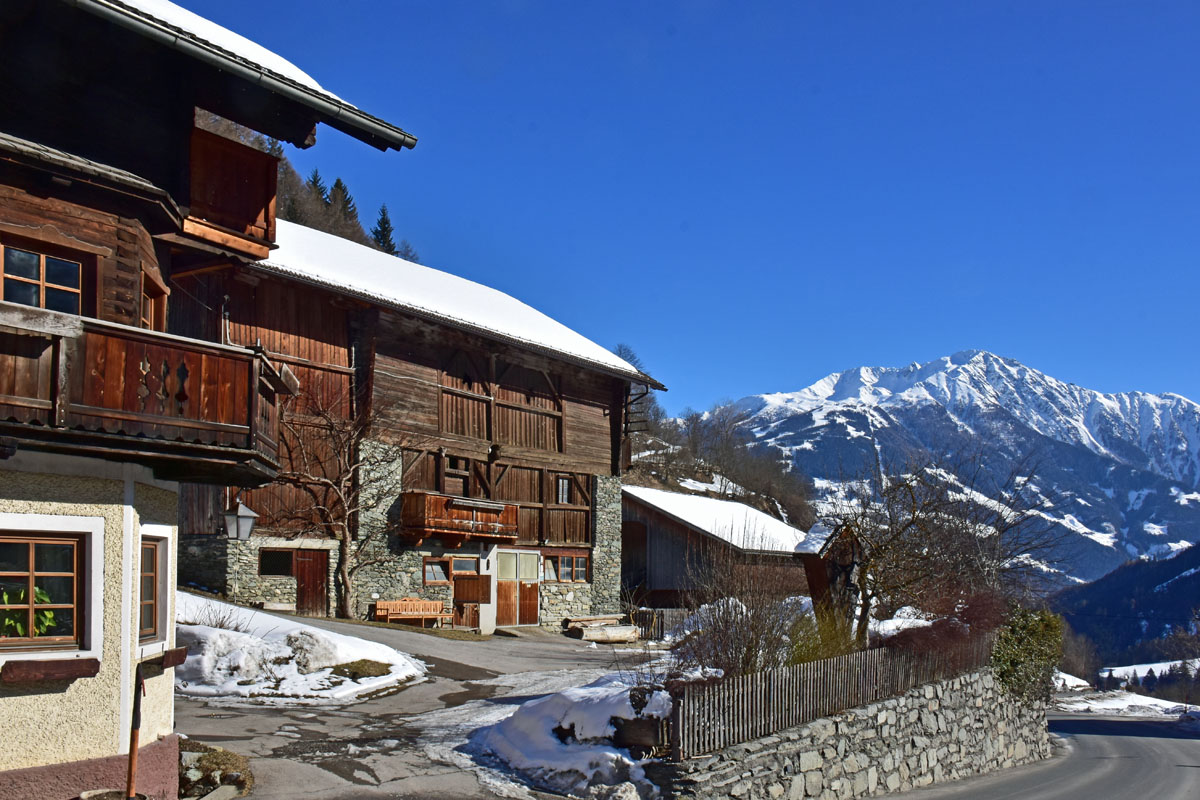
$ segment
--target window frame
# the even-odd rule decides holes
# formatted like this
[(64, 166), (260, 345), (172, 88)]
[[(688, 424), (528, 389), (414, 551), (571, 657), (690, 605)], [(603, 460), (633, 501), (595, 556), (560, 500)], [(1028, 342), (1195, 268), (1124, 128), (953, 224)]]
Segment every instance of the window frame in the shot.
[[(296, 549), (292, 548), (264, 547), (259, 549), (258, 556), (257, 575), (261, 577), (295, 577), (295, 563)], [(263, 572), (263, 555), (268, 553), (287, 553), (289, 557), (288, 573), (268, 572)]]
[(166, 312), (169, 289), (149, 273), (144, 268), (141, 274), (141, 282), (138, 319), (138, 327), (148, 330), (166, 332)]
[[(35, 635), (0, 637), (0, 647), (7, 649), (78, 649), (83, 641), (86, 592), (86, 571), (84, 561), (85, 543), (81, 535), (60, 533), (0, 531), (0, 543), (17, 544), (26, 547), (28, 558), (26, 571), (0, 573), (0, 578), (12, 578), (23, 576), (25, 584), (25, 603), (11, 603), (7, 611), (24, 611), (28, 627), (34, 627), (33, 617), (39, 608), (46, 611), (68, 610), (72, 615), (72, 632), (67, 635), (39, 636)], [(41, 545), (64, 545), (72, 547), (72, 562), (70, 571), (38, 569), (36, 549)], [(39, 578), (57, 578), (68, 577), (72, 579), (71, 602), (42, 603), (37, 600), (36, 587)]]
[[(424, 586), (446, 586), (452, 584), (451, 561), (451, 556), (424, 556), (422, 560), (422, 577)], [(429, 564), (433, 562), (444, 562), (445, 566), (444, 571), (446, 578), (445, 580), (428, 580), (428, 574)]]
[[(174, 526), (158, 524), (141, 524), (137, 546), (131, 548), (139, 554), (136, 562), (130, 567), (134, 591), (128, 594), (138, 599), (134, 623), (137, 639), (137, 658), (142, 659), (156, 655), (166, 650), (173, 638), (174, 593), (173, 568), (173, 559), (176, 530)], [(153, 635), (143, 636), (141, 630), (141, 560), (142, 546), (146, 543), (153, 543), (156, 547), (156, 595), (155, 614), (157, 629)]]
[(67, 646), (52, 647), (38, 646), (36, 640), (18, 645), (0, 648), (0, 665), (9, 660), (28, 659), (32, 653), (39, 660), (62, 660), (88, 658), (100, 659), (103, 651), (103, 586), (105, 539), (104, 517), (8, 512), (0, 512), (0, 529), (18, 538), (44, 533), (50, 538), (62, 538), (72, 535), (79, 537), (83, 565), (76, 594), (82, 607), (79, 613), (78, 626), (80, 633), (77, 647)]
[[(163, 572), (161, 561), (161, 550), (164, 544), (161, 539), (143, 536), (140, 541), (137, 573), (139, 590), (137, 615), (139, 642), (143, 643), (160, 639), (163, 632), (160, 617), (160, 604), (165, 598), (162, 584)], [(146, 606), (150, 606), (153, 622), (152, 627), (146, 628), (143, 623)], [(146, 578), (150, 578), (153, 589), (152, 596), (148, 601), (144, 590)], [(154, 569), (150, 572), (146, 572), (147, 550), (150, 554), (150, 562)]]
[[(552, 583), (590, 583), (591, 554), (584, 552), (562, 551), (543, 552), (543, 582)], [(571, 559), (571, 577), (564, 580), (562, 568), (564, 559)], [(546, 565), (553, 560), (554, 578), (547, 577)], [(583, 577), (575, 577), (581, 573)]]
[[(10, 279), (39, 287), (38, 292), (39, 304), (35, 306), (9, 301), (17, 305), (92, 318), (96, 316), (95, 256), (89, 252), (76, 250), (38, 239), (10, 235), (0, 228), (0, 301), (4, 296), (4, 281)], [(9, 248), (35, 254), (39, 257), (38, 267), (40, 277), (36, 280), (9, 274), (5, 269), (5, 251)], [(46, 258), (78, 264), (79, 288), (48, 282), (46, 276)], [(45, 308), (46, 287), (72, 293), (77, 295), (78, 311), (73, 313), (57, 311)]]

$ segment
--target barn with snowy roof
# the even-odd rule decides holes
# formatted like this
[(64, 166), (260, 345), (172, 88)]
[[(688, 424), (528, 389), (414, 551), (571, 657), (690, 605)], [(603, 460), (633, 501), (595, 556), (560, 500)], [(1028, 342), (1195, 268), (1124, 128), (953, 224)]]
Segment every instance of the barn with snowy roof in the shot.
[[(239, 494), (239, 501), (259, 515), (255, 534), (243, 543), (212, 535), (235, 490), (196, 486), (187, 490), (183, 543), (192, 557), (186, 578), (241, 600), (318, 616), (333, 612), (371, 617), (407, 598), (442, 604), (445, 623), (481, 629), (523, 625), (559, 626), (566, 617), (616, 612), (619, 604), (622, 446), (628, 435), (634, 387), (659, 384), (601, 346), (508, 294), (440, 270), (407, 261), (338, 237), (280, 220), (275, 250), (259, 261), (200, 271), (181, 279), (182, 297), (194, 300), (195, 320), (213, 303), (225, 308), (224, 340), (260, 346), (295, 375), (299, 397), (283, 410), (281, 481)], [(190, 324), (186, 310), (175, 316), (181, 332)], [(336, 535), (341, 524), (346, 520), (352, 542)], [(349, 477), (345, 465), (357, 458), (359, 473)]]
[(840, 536), (819, 525), (806, 532), (739, 501), (638, 486), (626, 486), (623, 490), (622, 557), (622, 589), (642, 604), (660, 608), (687, 607), (696, 600), (692, 595), (706, 583), (727, 579), (771, 582), (790, 594), (811, 594), (817, 602), (827, 598), (830, 587), (830, 556), (841, 549), (833, 546)]

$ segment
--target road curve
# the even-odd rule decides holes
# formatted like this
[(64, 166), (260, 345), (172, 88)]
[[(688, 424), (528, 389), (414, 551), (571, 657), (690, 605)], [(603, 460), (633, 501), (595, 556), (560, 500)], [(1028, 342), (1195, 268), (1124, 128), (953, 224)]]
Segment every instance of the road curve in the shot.
[(904, 800), (929, 800), (951, 798), (983, 800), (1200, 800), (1200, 737), (1180, 730), (1173, 722), (1132, 718), (1058, 714), (1049, 717), (1049, 730), (1066, 740), (1066, 752), (1051, 760), (988, 775), (903, 793)]

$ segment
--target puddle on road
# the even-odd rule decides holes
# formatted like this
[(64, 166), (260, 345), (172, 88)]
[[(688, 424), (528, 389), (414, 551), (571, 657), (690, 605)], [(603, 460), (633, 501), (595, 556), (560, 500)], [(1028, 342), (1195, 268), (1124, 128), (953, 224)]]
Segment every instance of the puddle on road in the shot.
[(471, 682), (466, 682), (462, 690), (439, 695), (437, 699), (448, 707), (458, 706), (474, 700), (483, 700), (492, 698), (501, 687), (495, 684), (482, 684)]

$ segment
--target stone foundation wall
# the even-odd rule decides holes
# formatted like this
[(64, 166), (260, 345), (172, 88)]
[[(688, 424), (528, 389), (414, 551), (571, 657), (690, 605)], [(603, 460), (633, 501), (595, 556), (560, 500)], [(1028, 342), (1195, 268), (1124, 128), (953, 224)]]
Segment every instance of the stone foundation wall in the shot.
[(557, 583), (545, 582), (540, 585), (540, 626), (556, 630), (562, 630), (564, 620), (573, 617), (588, 616), (593, 613), (593, 585), (586, 583)]
[(672, 796), (683, 798), (856, 798), (905, 790), (1049, 758), (1050, 752), (1044, 706), (1032, 707), (1020, 704), (1004, 693), (989, 669), (912, 690), (900, 697), (859, 708), (679, 764), (657, 764), (647, 773)]
[(184, 586), (195, 585), (221, 594), (237, 603), (280, 610), (294, 610), (297, 602), (297, 582), (294, 576), (259, 575), (260, 549), (319, 549), (328, 551), (327, 599), (329, 615), (333, 615), (336, 609), (335, 579), (337, 555), (335, 540), (304, 538), (288, 539), (266, 535), (253, 535), (247, 541), (237, 541), (216, 535), (182, 535), (179, 541), (179, 583)]
[(596, 477), (595, 512), (593, 525), (594, 539), (591, 568), (592, 586), (591, 596), (592, 604), (590, 613), (595, 615), (621, 612), (621, 549), (622, 501), (621, 482), (619, 477), (601, 475)]

